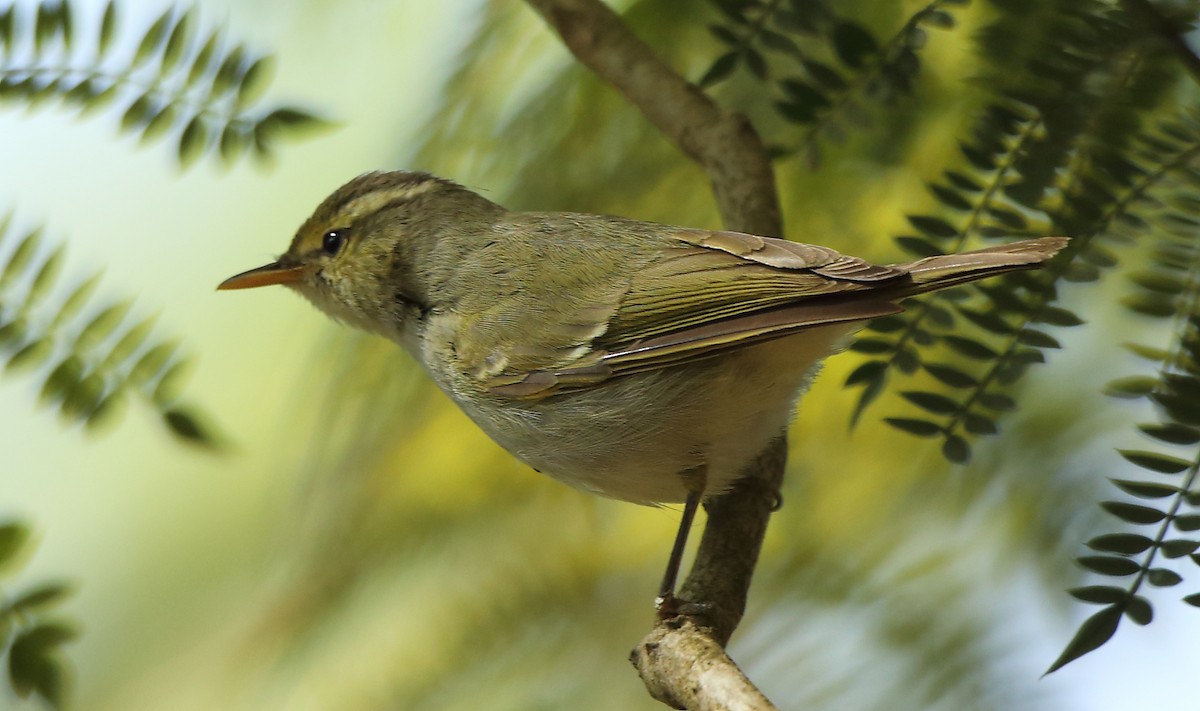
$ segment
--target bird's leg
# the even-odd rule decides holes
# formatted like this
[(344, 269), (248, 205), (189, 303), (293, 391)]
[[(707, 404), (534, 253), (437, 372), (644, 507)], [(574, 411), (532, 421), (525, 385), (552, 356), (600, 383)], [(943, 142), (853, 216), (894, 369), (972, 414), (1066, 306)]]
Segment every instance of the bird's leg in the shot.
[(675, 589), (690, 530), (705, 489), (706, 473), (704, 467), (698, 467), (687, 471), (682, 475), (688, 490), (681, 519), (655, 603), (659, 616), (664, 619), (675, 616), (679, 612), (680, 602), (675, 596)]

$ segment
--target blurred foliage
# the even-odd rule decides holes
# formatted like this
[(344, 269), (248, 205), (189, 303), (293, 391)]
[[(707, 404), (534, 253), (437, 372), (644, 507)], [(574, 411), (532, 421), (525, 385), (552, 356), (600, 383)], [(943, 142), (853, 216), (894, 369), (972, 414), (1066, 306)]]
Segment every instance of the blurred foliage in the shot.
[[(200, 33), (195, 11), (169, 7), (136, 38), (121, 35), (117, 0), (110, 0), (93, 22), (77, 23), (77, 10), (66, 0), (45, 0), (39, 4), (15, 2), (0, 5), (0, 103), (33, 109), (54, 98), (86, 115), (116, 106), (122, 133), (137, 135), (142, 143), (173, 140), (179, 167), (186, 168), (207, 153), (218, 155), (227, 166), (249, 153), (268, 159), (280, 139), (324, 124), (308, 111), (286, 106), (263, 108), (259, 101), (268, 82), (269, 61), (230, 39), (220, 28)], [(42, 227), (19, 228), (11, 212), (0, 219), (0, 351), (5, 373), (41, 378), (40, 402), (57, 408), (65, 421), (82, 423), (89, 431), (112, 420), (132, 395), (154, 408), (170, 432), (185, 442), (212, 447), (217, 442), (203, 416), (180, 399), (188, 364), (175, 341), (154, 337), (155, 316), (135, 317), (131, 298), (88, 305), (100, 281), (100, 271), (70, 284), (61, 279), (66, 247), (46, 244)], [(13, 692), (23, 698), (35, 693), (55, 708), (65, 704), (66, 678), (59, 648), (77, 634), (72, 626), (43, 614), (69, 592), (64, 584), (50, 583), (10, 596), (0, 614), (0, 628)], [(0, 567), (9, 575), (29, 532), (20, 524), (0, 525)]]
[[(61, 647), (78, 635), (74, 624), (53, 615), (52, 611), (71, 591), (71, 585), (53, 581), (15, 592), (4, 591), (0, 615), (0, 655), (4, 655), (11, 689), (22, 699), (34, 693), (56, 709), (64, 705), (69, 685), (68, 669), (61, 657)], [(21, 523), (5, 522), (0, 525), (0, 582), (6, 582), (18, 572), (29, 547), (30, 531)]]
[(119, 35), (119, 3), (110, 0), (94, 27), (86, 27), (86, 34), (77, 27), (77, 12), (67, 0), (46, 0), (36, 5), (13, 1), (0, 9), (0, 101), (34, 107), (53, 97), (88, 114), (113, 104), (121, 108), (120, 132), (138, 135), (142, 143), (173, 139), (181, 168), (189, 166), (206, 153), (215, 152), (229, 165), (251, 151), (260, 158), (268, 158), (280, 138), (299, 130), (319, 127), (324, 122), (305, 110), (284, 106), (265, 108), (258, 106), (269, 79), (269, 58), (252, 53), (220, 29), (201, 31), (194, 11), (169, 7), (133, 42)]
[(105, 424), (121, 411), (125, 402), (133, 395), (155, 409), (170, 432), (187, 442), (208, 446), (215, 445), (214, 437), (192, 407), (181, 402), (181, 392), (188, 365), (176, 342), (152, 337), (156, 317), (134, 318), (132, 299), (110, 300), (88, 307), (101, 279), (99, 272), (69, 285), (61, 281), (61, 267), (65, 257), (65, 246), (46, 246), (42, 227), (20, 231), (14, 226), (11, 213), (0, 221), (0, 352), (8, 374), (36, 375), (42, 379), (40, 401), (57, 408), (65, 421), (80, 422), (90, 431)]

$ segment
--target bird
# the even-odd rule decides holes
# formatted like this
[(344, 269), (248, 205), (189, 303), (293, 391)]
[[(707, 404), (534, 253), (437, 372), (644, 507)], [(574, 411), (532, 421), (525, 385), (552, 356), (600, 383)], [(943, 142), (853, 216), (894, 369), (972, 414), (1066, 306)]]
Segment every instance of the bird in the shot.
[(594, 494), (640, 504), (684, 503), (680, 525), (657, 598), (660, 609), (670, 609), (688, 531), (701, 501), (726, 493), (756, 456), (784, 431), (819, 365), (869, 320), (902, 312), (905, 298), (1012, 271), (1039, 267), (1069, 244), (1067, 237), (1044, 237), (883, 266), (822, 246), (730, 231), (679, 227), (607, 215), (510, 211), (455, 182), (423, 172), (387, 171), (362, 174), (331, 193), (299, 228), (287, 250), (275, 261), (224, 280), (220, 291), (284, 284), (338, 322), (390, 339), (407, 351), (471, 420), (507, 451), (539, 472)]

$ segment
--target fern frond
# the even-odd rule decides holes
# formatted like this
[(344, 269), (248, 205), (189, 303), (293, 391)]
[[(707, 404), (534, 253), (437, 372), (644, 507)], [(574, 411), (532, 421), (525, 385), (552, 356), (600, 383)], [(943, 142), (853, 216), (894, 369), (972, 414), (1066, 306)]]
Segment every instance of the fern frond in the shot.
[(0, 355), (8, 373), (24, 372), (42, 378), (41, 402), (57, 407), (63, 417), (92, 429), (110, 419), (131, 396), (143, 401), (156, 411), (170, 431), (188, 442), (210, 446), (216, 442), (188, 405), (181, 403), (179, 390), (187, 362), (174, 342), (153, 338), (153, 318), (131, 319), (132, 301), (112, 301), (89, 308), (89, 303), (99, 281), (99, 273), (70, 286), (59, 278), (64, 249), (45, 245), (41, 228), (21, 231), (14, 227), (11, 213), (0, 221)]
[[(9, 684), (16, 695), (23, 698), (36, 694), (53, 708), (63, 708), (68, 691), (67, 667), (62, 658), (62, 646), (78, 636), (74, 623), (47, 613), (72, 593), (72, 586), (61, 581), (41, 584), (16, 593), (2, 591), (0, 607), (0, 657), (8, 671)], [(10, 521), (0, 524), (0, 580), (7, 579), (20, 569), (21, 560), (28, 552), (30, 532), (25, 525)]]
[(187, 168), (205, 153), (218, 153), (227, 165), (252, 152), (260, 158), (268, 158), (279, 138), (324, 125), (324, 121), (305, 111), (285, 106), (266, 107), (259, 100), (269, 80), (269, 59), (248, 51), (218, 28), (201, 33), (193, 10), (167, 9), (133, 43), (118, 37), (120, 21), (117, 0), (110, 0), (95, 27), (88, 27), (90, 47), (82, 48), (71, 4), (62, 0), (45, 0), (34, 8), (13, 4), (0, 11), (0, 101), (35, 106), (52, 98), (87, 113), (111, 104), (121, 107), (120, 132), (138, 136), (142, 143), (173, 141), (180, 165)]

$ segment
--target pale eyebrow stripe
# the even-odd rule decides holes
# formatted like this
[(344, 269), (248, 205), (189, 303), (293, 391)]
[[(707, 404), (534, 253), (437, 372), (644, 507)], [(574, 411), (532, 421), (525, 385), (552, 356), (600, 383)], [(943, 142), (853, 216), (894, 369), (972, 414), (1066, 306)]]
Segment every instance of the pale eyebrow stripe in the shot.
[(419, 183), (399, 186), (393, 188), (376, 190), (351, 198), (338, 208), (337, 212), (353, 216), (356, 219), (372, 214), (394, 203), (405, 201), (434, 189), (438, 185), (433, 180)]

